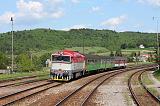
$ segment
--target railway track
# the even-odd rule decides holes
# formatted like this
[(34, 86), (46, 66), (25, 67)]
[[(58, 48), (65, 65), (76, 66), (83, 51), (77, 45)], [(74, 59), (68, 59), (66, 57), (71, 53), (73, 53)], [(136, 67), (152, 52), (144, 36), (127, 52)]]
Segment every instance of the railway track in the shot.
[(146, 87), (143, 83), (141, 79), (142, 75), (146, 70), (140, 70), (142, 71), (138, 71), (132, 74), (128, 80), (128, 86), (131, 93), (132, 97), (137, 105), (138, 106), (160, 106), (160, 100), (151, 93)]
[(0, 80), (0, 84), (7, 82), (9, 82), (21, 80), (26, 79), (39, 77), (45, 76), (47, 75), (42, 75), (36, 76), (38, 75), (34, 75), (30, 76), (27, 76), (14, 78), (5, 80)]
[(117, 75), (130, 70), (132, 69), (126, 69), (128, 70), (123, 71), (125, 70), (116, 71), (116, 72), (105, 73), (102, 75), (86, 83), (66, 96), (54, 105), (57, 106), (61, 106), (66, 105), (64, 106), (71, 105), (81, 105), (79, 106), (85, 105), (86, 102), (98, 87), (102, 85), (105, 81), (110, 79)]
[[(16, 102), (31, 96), (32, 95), (34, 95), (44, 91), (53, 87), (61, 85), (63, 83), (56, 83), (58, 82), (50, 83), (52, 82), (48, 82), (45, 84), (40, 85), (30, 88), (20, 91), (16, 91), (18, 92), (11, 93), (7, 95), (4, 95), (0, 96), (0, 106), (9, 105), (13, 104), (11, 103), (16, 103)], [(110, 74), (112, 73), (114, 77), (115, 72), (108, 72), (108, 75), (106, 73), (106, 76), (108, 76), (105, 80), (105, 77), (100, 76), (99, 79), (100, 77), (99, 81), (93, 81), (89, 82), (93, 84), (91, 84), (89, 85), (95, 84), (99, 84), (99, 86), (108, 78), (108, 80), (110, 76), (110, 79), (112, 75), (109, 75)], [(84, 103), (81, 105), (85, 104), (85, 100), (86, 102), (87, 100), (98, 87), (98, 85), (96, 86), (95, 86), (91, 89), (89, 90), (93, 92), (88, 92), (88, 93), (84, 98), (84, 100), (80, 103)], [(136, 67), (138, 68), (131, 68), (125, 69), (127, 71), (139, 68), (141, 67)], [(85, 84), (84, 87), (78, 89), (86, 89), (85, 86), (87, 87)], [(124, 69), (123, 69), (120, 70), (124, 72)], [(147, 66), (143, 66), (140, 68), (142, 68)], [(58, 102), (57, 105), (59, 105)], [(66, 97), (67, 98), (70, 96)], [(117, 71), (116, 73), (118, 73)], [(103, 74), (102, 72), (101, 74)]]
[(140, 74), (139, 78), (138, 78), (140, 83), (147, 92), (152, 96), (154, 100), (158, 102), (160, 106), (160, 99), (159, 99), (149, 91), (149, 90), (145, 85), (142, 80), (142, 74), (146, 71), (144, 71)]
[(18, 101), (25, 98), (30, 96), (44, 91), (53, 87), (55, 87), (60, 85), (63, 83), (53, 82), (55, 83), (50, 82), (46, 82), (48, 83), (38, 85), (38, 86), (33, 87), (20, 91), (19, 91), (12, 93), (6, 95), (0, 96), (0, 106), (2, 106), (9, 105)]
[(31, 83), (43, 81), (48, 79), (49, 78), (44, 78), (40, 79), (36, 78), (30, 78), (28, 79), (27, 79), (23, 80), (25, 79), (22, 80), (11, 82), (4, 83), (0, 84), (0, 88), (11, 86), (17, 86)]
[(64, 106), (69, 105), (80, 105), (82, 106), (87, 100), (90, 96), (103, 82), (112, 77), (121, 72), (109, 72), (111, 73), (106, 73), (86, 83), (77, 89), (72, 92), (68, 95), (62, 99), (62, 100), (55, 104), (55, 106), (61, 106), (66, 105)]

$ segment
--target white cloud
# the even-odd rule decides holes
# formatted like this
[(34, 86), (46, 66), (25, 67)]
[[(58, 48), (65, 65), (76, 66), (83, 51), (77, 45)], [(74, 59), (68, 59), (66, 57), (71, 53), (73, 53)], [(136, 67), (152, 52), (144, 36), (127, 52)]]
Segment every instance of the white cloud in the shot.
[(129, 2), (131, 0), (120, 0), (123, 2)]
[(57, 11), (52, 14), (50, 15), (54, 18), (62, 18), (60, 17), (64, 16), (64, 12), (62, 11)]
[(140, 23), (136, 24), (132, 27), (139, 29), (140, 30), (143, 26), (144, 28), (144, 24)]
[(47, 0), (49, 1), (56, 4), (59, 3), (61, 3), (65, 1), (63, 0)]
[(21, 0), (17, 2), (17, 9), (18, 7), (19, 11), (28, 12), (42, 12), (43, 10), (43, 4), (39, 2), (35, 1), (29, 1), (28, 3), (23, 0)]
[(160, 0), (146, 0), (151, 4), (156, 6), (160, 6)]
[(137, 0), (138, 3), (144, 3), (144, 0)]
[(88, 26), (81, 24), (77, 25), (74, 25), (70, 27), (66, 28), (61, 29), (63, 30), (68, 31), (71, 29), (79, 29), (86, 28)]
[(46, 14), (44, 10), (44, 6), (43, 3), (36, 1), (30, 1), (26, 2), (23, 0), (19, 0), (16, 5), (18, 10), (15, 14), (17, 21), (17, 23), (33, 23), (33, 24), (38, 21), (38, 20), (43, 19), (44, 16), (46, 16)]
[(137, 0), (137, 2), (142, 3), (147, 3), (154, 6), (158, 6), (159, 8), (160, 4), (160, 0)]
[[(56, 19), (64, 16), (64, 12), (63, 9), (59, 8), (64, 1), (65, 0), (46, 0), (45, 2), (41, 0), (30, 0), (26, 1), (24, 0), (20, 0), (16, 2), (17, 12), (6, 12), (1, 15), (0, 16), (0, 23), (1, 25), (5, 24), (9, 24), (10, 20), (11, 15), (12, 16), (16, 22), (17, 23), (22, 25), (27, 24), (33, 24), (44, 19), (51, 18), (56, 18)], [(55, 5), (55, 6), (53, 5), (54, 3)]]
[(100, 10), (100, 7), (98, 6), (94, 6), (96, 7), (92, 7), (91, 11), (94, 12), (96, 12)]
[(127, 17), (128, 16), (123, 15), (122, 16), (111, 18), (102, 22), (101, 25), (114, 27), (117, 26), (122, 23), (126, 21)]
[(79, 0), (71, 0), (72, 3), (79, 3), (81, 1)]
[(0, 16), (0, 24), (9, 24), (10, 22), (11, 17), (15, 17), (15, 14), (11, 12), (8, 12), (4, 13), (4, 14)]
[(63, 4), (65, 1), (63, 0), (45, 0), (50, 4), (51, 4), (55, 6)]

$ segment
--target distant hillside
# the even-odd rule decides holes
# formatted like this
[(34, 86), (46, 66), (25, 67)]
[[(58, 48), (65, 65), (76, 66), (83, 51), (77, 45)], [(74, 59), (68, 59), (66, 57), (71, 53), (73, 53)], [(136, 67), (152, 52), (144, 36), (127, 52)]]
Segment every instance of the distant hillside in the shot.
[[(50, 50), (67, 48), (74, 47), (82, 47), (84, 41), (84, 46), (91, 47), (95, 46), (100, 47), (104, 47), (108, 49), (109, 50), (117, 50), (121, 48), (125, 49), (126, 48), (136, 48), (141, 44), (142, 44), (146, 47), (154, 47), (156, 44), (156, 38), (155, 34), (151, 33), (128, 32), (117, 32), (109, 30), (103, 30), (83, 29), (73, 29), (69, 31), (63, 31), (47, 29), (35, 29), (33, 30), (27, 30), (14, 32), (14, 49), (15, 53), (19, 54), (19, 53), (32, 50), (33, 51)], [(11, 32), (6, 32), (8, 33), (4, 33), (0, 34), (0, 51), (4, 52), (5, 53), (10, 53), (11, 49)]]

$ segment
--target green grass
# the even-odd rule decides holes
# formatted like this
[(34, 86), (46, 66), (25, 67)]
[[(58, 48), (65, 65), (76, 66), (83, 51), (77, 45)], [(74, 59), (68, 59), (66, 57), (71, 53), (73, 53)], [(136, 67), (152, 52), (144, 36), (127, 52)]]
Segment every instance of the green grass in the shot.
[(153, 83), (148, 77), (148, 76), (147, 72), (146, 72), (142, 74), (142, 82), (146, 85), (152, 85)]
[(53, 54), (51, 53), (58, 51), (56, 50), (42, 50), (40, 51), (31, 51), (32, 54), (38, 57), (39, 57), (47, 53)]
[[(109, 56), (110, 54), (110, 50), (107, 49), (103, 47), (84, 47), (84, 53), (87, 54), (89, 54), (102, 55)], [(139, 49), (141, 48), (137, 48), (135, 49), (123, 49), (121, 50), (123, 55), (126, 56), (130, 56), (132, 52), (134, 52), (138, 53), (140, 50), (140, 53), (144, 53), (153, 52), (153, 50), (149, 48)], [(54, 49), (52, 50), (48, 50), (34, 51), (30, 51), (34, 54), (32, 55), (35, 55), (39, 57), (46, 53), (50, 53), (50, 54), (55, 52), (60, 50)], [(83, 53), (83, 47), (74, 47), (70, 48), (63, 48), (66, 49), (70, 50), (79, 51), (81, 53)], [(112, 52), (115, 54), (115, 51)]]
[(155, 79), (156, 77), (160, 82), (160, 70), (158, 70), (154, 72)]
[(38, 71), (34, 72), (19, 72), (11, 74), (1, 74), (0, 76), (0, 80), (4, 80), (13, 79), (18, 77), (31, 76), (35, 75), (39, 76), (44, 75), (48, 76), (49, 75), (49, 71)]
[[(110, 55), (110, 50), (107, 49), (103, 47), (84, 47), (84, 50), (85, 54), (90, 54), (88, 53), (92, 54), (105, 55)], [(129, 55), (133, 52), (134, 52), (138, 53), (140, 50), (140, 53), (144, 53), (153, 52), (153, 49), (147, 48), (142, 49), (138, 48), (134, 49), (123, 49), (121, 50), (123, 55)], [(83, 47), (73, 47), (71, 48), (65, 48), (68, 49), (78, 51), (82, 53), (83, 51)], [(112, 52), (115, 53), (115, 51)]]
[(148, 88), (148, 89), (153, 95), (158, 96), (159, 96), (159, 95), (158, 91), (154, 88)]
[(135, 66), (145, 64), (153, 64), (153, 62), (142, 62), (134, 63), (136, 62), (134, 62), (127, 63), (127, 66)]
[[(103, 47), (84, 47), (84, 53), (87, 54), (91, 54), (104, 53), (109, 52), (109, 50)], [(73, 47), (71, 48), (65, 48), (67, 49), (81, 52), (82, 54), (83, 52), (83, 47)]]

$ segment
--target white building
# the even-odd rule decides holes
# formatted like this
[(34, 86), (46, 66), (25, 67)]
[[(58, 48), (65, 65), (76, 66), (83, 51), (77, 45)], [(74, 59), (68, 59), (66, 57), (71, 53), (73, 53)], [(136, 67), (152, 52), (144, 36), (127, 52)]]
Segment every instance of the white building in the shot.
[(141, 48), (145, 48), (143, 44), (142, 44), (138, 47)]

